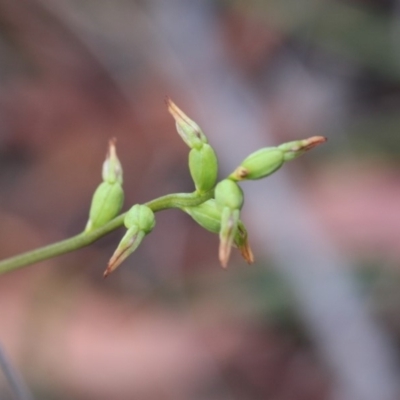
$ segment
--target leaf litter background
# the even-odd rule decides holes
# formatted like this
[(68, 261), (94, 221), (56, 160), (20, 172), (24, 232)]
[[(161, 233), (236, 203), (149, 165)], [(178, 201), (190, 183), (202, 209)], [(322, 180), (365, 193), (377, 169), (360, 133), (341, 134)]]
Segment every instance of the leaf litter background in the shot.
[[(329, 136), (329, 143), (289, 165), (269, 179), (244, 185), (245, 192), (256, 186), (264, 208), (256, 209), (249, 200), (244, 209), (257, 262), (249, 268), (235, 253), (228, 270), (223, 272), (217, 262), (218, 238), (195, 225), (186, 215), (174, 210), (157, 214), (157, 227), (133, 256), (106, 281), (101, 274), (123, 231), (117, 231), (88, 248), (0, 277), (0, 341), (36, 399), (263, 399), (286, 400), (397, 398), (399, 321), (400, 195), (399, 164), (400, 93), (399, 6), (396, 1), (205, 1), (208, 21), (212, 21), (218, 48), (234, 75), (201, 67), (214, 55), (195, 45), (202, 20), (191, 20), (189, 1), (54, 1), (0, 0), (0, 253), (2, 258), (74, 235), (85, 226), (91, 196), (100, 181), (101, 168), (109, 137), (117, 136), (117, 149), (124, 168), (125, 207), (171, 192), (193, 190), (187, 168), (187, 149), (180, 140), (164, 104), (166, 94), (202, 126), (221, 157), (221, 174), (229, 172), (247, 153), (246, 143), (251, 142), (252, 130), (243, 130), (237, 137), (207, 116), (221, 112), (212, 100), (195, 85), (216, 72), (215, 88), (221, 93), (237, 78), (242, 84), (244, 97), (226, 97), (227, 102), (235, 101), (239, 113), (228, 116), (239, 131), (242, 113), (252, 106), (248, 93), (255, 95), (265, 136), (259, 138), (263, 146), (315, 135)], [(280, 179), (287, 179), (294, 193), (302, 198), (299, 219), (312, 216), (339, 257), (355, 303), (365, 311), (365, 325), (338, 322), (348, 297), (338, 284), (333, 294), (338, 306), (315, 317), (309, 304), (329, 304), (330, 278), (318, 282), (318, 296), (304, 300), (299, 277), (308, 261), (297, 257), (291, 271), (277, 255), (277, 242), (290, 257), (301, 239), (294, 227), (297, 223), (284, 214), (252, 233), (252, 224), (277, 203), (292, 201), (272, 194)], [(330, 336), (350, 328), (349, 346), (338, 350), (333, 360)], [(366, 346), (361, 354), (357, 351), (365, 338), (378, 343), (379, 359)], [(1, 399), (13, 398), (6, 381), (1, 377)], [(192, 64), (180, 57), (186, 46), (193, 51)], [(310, 251), (324, 251), (315, 241), (309, 241)], [(350, 359), (359, 375), (345, 372)]]

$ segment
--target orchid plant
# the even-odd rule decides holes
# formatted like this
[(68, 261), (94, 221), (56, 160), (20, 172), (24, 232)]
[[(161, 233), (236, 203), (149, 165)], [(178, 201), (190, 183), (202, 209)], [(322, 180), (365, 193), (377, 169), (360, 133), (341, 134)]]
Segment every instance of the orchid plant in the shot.
[(107, 155), (102, 170), (102, 181), (94, 193), (89, 213), (89, 219), (83, 232), (65, 240), (0, 261), (0, 273), (4, 273), (87, 246), (107, 234), (124, 225), (126, 231), (110, 260), (104, 272), (104, 278), (121, 265), (126, 258), (136, 250), (146, 235), (150, 234), (155, 225), (155, 213), (166, 209), (177, 208), (188, 214), (202, 227), (209, 231), (219, 234), (219, 259), (223, 268), (227, 267), (232, 247), (237, 247), (247, 263), (254, 263), (254, 257), (248, 241), (248, 234), (240, 215), (244, 202), (244, 193), (239, 185), (240, 181), (263, 179), (276, 171), (286, 162), (292, 160), (327, 140), (321, 136), (314, 136), (307, 139), (288, 142), (275, 147), (263, 148), (247, 156), (228, 177), (217, 183), (218, 161), (216, 154), (199, 125), (189, 118), (171, 99), (167, 98), (166, 103), (169, 111), (175, 121), (177, 132), (190, 149), (188, 165), (195, 188), (194, 193), (178, 193), (165, 195), (143, 204), (135, 204), (126, 213), (120, 213), (124, 203), (123, 178), (123, 170), (116, 151), (116, 139), (110, 139)]

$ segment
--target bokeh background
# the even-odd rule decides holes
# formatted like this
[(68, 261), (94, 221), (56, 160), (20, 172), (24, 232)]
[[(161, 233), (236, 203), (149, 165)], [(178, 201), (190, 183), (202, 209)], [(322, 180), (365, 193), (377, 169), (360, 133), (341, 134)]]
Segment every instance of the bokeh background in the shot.
[[(244, 183), (246, 201), (243, 213), (257, 262), (249, 268), (235, 251), (226, 272), (217, 263), (218, 236), (203, 230), (177, 209), (157, 214), (157, 227), (120, 269), (104, 281), (101, 275), (124, 230), (118, 230), (85, 249), (0, 276), (0, 344), (34, 399), (115, 400), (395, 400), (399, 397), (400, 281), (400, 162), (400, 3), (395, 0), (193, 0), (0, 0), (0, 254), (3, 258), (74, 235), (85, 227), (91, 196), (101, 179), (101, 168), (109, 137), (118, 137), (117, 149), (124, 168), (125, 208), (168, 193), (194, 190), (187, 168), (187, 148), (179, 138), (163, 101), (167, 94), (202, 127), (219, 155), (221, 178), (231, 171), (247, 154), (259, 148), (315, 135), (328, 136), (329, 142), (290, 164), (266, 180)], [(0, 399), (15, 398), (3, 372), (0, 376)]]

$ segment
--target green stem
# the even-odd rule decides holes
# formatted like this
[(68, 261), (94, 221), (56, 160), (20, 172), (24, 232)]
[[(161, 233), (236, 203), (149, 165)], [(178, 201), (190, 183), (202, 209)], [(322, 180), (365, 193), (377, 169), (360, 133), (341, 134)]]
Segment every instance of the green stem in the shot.
[[(124, 222), (125, 212), (103, 226), (90, 232), (84, 232), (70, 238), (30, 251), (21, 254), (4, 260), (0, 262), (0, 274), (2, 274), (26, 266), (73, 251), (89, 245), (109, 233), (117, 229), (123, 225)], [(155, 212), (171, 208), (177, 208), (195, 206), (205, 202), (213, 196), (213, 190), (202, 194), (195, 193), (185, 193), (171, 194), (163, 196), (145, 203), (149, 207)]]

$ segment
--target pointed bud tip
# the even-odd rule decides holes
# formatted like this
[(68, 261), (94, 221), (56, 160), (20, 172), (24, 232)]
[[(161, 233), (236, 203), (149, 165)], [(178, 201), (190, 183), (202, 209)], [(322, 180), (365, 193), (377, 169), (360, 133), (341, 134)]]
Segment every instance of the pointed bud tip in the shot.
[(172, 102), (171, 98), (167, 95), (164, 97), (164, 101), (167, 106), (168, 108)]
[(178, 133), (182, 138), (187, 145), (191, 148), (196, 148), (200, 149), (204, 143), (207, 143), (207, 139), (201, 129), (196, 122), (190, 119), (169, 97), (166, 97), (165, 101), (169, 112), (173, 117), (175, 121)]
[(109, 261), (106, 269), (103, 274), (104, 279), (105, 278), (120, 266), (121, 263), (127, 258), (130, 253), (129, 250), (129, 245), (128, 247), (122, 248), (118, 247), (112, 256)]
[(105, 270), (103, 274), (103, 278), (107, 278), (121, 263), (124, 260), (120, 260), (118, 255), (116, 255), (115, 252), (109, 261)]
[(116, 145), (117, 141), (116, 137), (112, 137), (109, 141), (108, 146), (108, 151), (107, 158), (116, 157)]
[(313, 136), (303, 141), (302, 150), (309, 150), (319, 145), (324, 143), (328, 140), (326, 137), (320, 136)]
[(249, 245), (247, 241), (246, 243), (239, 247), (239, 249), (241, 254), (245, 261), (249, 264), (253, 264), (255, 260), (254, 257), (252, 250)]
[(108, 277), (111, 272), (111, 271), (108, 270), (108, 268), (104, 271), (103, 276), (104, 279)]
[(242, 253), (242, 255), (245, 260), (248, 264), (253, 264), (255, 261), (254, 256), (251, 249), (247, 249), (247, 251)]
[(235, 239), (235, 244), (238, 248), (242, 256), (248, 264), (253, 264), (254, 262), (254, 256), (251, 248), (249, 243), (247, 230), (242, 222), (239, 222), (238, 229), (238, 234)]
[(115, 257), (115, 253), (112, 258), (110, 260), (103, 274), (103, 278), (107, 278), (119, 265), (122, 261), (118, 261), (117, 257)]
[(187, 117), (182, 111), (172, 100), (169, 96), (166, 96), (165, 99), (165, 103), (167, 106), (168, 110), (172, 116), (173, 116), (176, 121), (183, 120), (187, 119)]
[(106, 181), (110, 183), (118, 182), (122, 185), (123, 178), (123, 174), (122, 167), (117, 155), (116, 149), (116, 145), (117, 139), (114, 137), (109, 140), (106, 158), (103, 164), (102, 171), (102, 175), (103, 181)]

